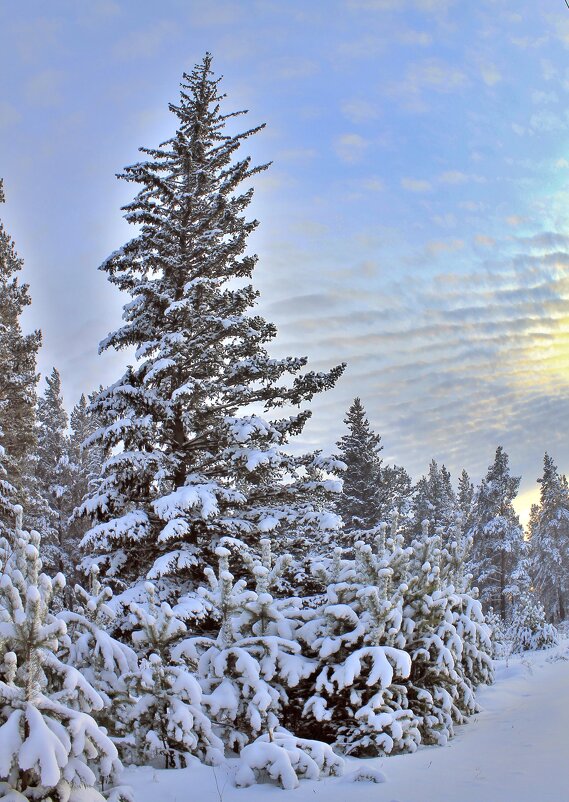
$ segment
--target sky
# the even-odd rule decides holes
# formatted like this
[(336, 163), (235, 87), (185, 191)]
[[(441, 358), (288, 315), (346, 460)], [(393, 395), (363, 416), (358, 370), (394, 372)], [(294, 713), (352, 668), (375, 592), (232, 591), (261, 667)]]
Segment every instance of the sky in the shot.
[(346, 361), (349, 367), (335, 389), (316, 399), (301, 446), (329, 451), (345, 430), (342, 420), (353, 398), (360, 395), (373, 427), (382, 435), (385, 461), (404, 465), (416, 480), (434, 457), (456, 476), (464, 466), (477, 482), (485, 473), (499, 444), (509, 453), (513, 472), (523, 477), (518, 508), (527, 512), (547, 449), (563, 472), (569, 471), (569, 13), (564, 0), (267, 0), (163, 0), (159, 3), (143, 0), (0, 0), (0, 169), (7, 201), (0, 214), (25, 262), (24, 274), (33, 299), (23, 324), (43, 329), (40, 372), (60, 369), (68, 408), (81, 394), (121, 376), (128, 354), (97, 354), (99, 340), (118, 326), (125, 300), (97, 268), (110, 253), (134, 235), (119, 208), (132, 197), (132, 187), (114, 176), (139, 158), (138, 146), (155, 146), (176, 130), (168, 102), (176, 102), (180, 77), (210, 50), (227, 96), (225, 110), (248, 109), (247, 128), (265, 121), (266, 129), (246, 144), (258, 163), (272, 161), (271, 169), (257, 178), (252, 212), (260, 222), (250, 247), (260, 255), (254, 281), (261, 294), (259, 311), (278, 325), (279, 335), (271, 349), (276, 356), (307, 354), (315, 370)]

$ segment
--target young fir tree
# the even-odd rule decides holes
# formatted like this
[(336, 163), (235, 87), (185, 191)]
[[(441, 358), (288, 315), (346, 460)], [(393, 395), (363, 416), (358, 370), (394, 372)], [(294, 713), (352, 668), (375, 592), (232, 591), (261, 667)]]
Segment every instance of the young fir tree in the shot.
[(543, 476), (538, 480), (541, 486), (540, 505), (533, 512), (530, 524), (531, 572), (538, 597), (543, 605), (548, 621), (559, 622), (566, 618), (569, 607), (569, 489), (565, 475), (560, 477), (558, 470), (551, 457), (546, 453), (544, 457)]
[(415, 750), (420, 740), (416, 717), (409, 708), (405, 684), (411, 668), (409, 656), (401, 647), (407, 643), (402, 630), (402, 585), (391, 580), (398, 579), (407, 557), (396, 535), (386, 548), (385, 524), (374, 531), (374, 547), (359, 540), (355, 545), (355, 560), (343, 559), (341, 549), (336, 548), (333, 559), (324, 562), (315, 568), (327, 590), (320, 606), (302, 612), (306, 622), (296, 632), (305, 650), (317, 663), (317, 668), (303, 697), (304, 703), (300, 723), (305, 732), (334, 743), (348, 753), (360, 756), (371, 756)]
[(53, 598), (65, 585), (64, 577), (59, 573), (54, 580), (42, 573), (39, 552), (39, 534), (21, 531), (21, 507), (18, 506), (14, 542), (0, 541), (1, 580), (0, 585), (0, 797), (12, 800), (52, 800), (58, 802), (105, 802), (96, 786), (112, 778), (120, 767), (116, 748), (90, 714), (103, 708), (103, 700), (82, 673), (61, 659), (60, 648), (66, 633), (66, 625), (51, 612)]
[[(111, 255), (102, 266), (110, 281), (131, 297), (124, 309), (124, 325), (104, 339), (101, 349), (135, 347), (136, 361), (115, 384), (99, 393), (92, 407), (103, 423), (96, 441), (110, 457), (104, 462), (102, 483), (83, 506), (99, 523), (87, 533), (83, 544), (123, 589), (146, 577), (155, 579), (160, 593), (175, 595), (175, 586), (191, 587), (224, 534), (252, 544), (269, 531), (300, 557), (338, 525), (338, 517), (326, 510), (330, 491), (340, 486), (329, 477), (336, 463), (318, 454), (292, 455), (283, 449), (291, 437), (300, 433), (311, 413), (306, 409), (278, 419), (273, 412), (285, 405), (300, 405), (334, 384), (343, 371), (343, 365), (324, 373), (301, 373), (307, 358), (272, 359), (265, 347), (276, 335), (276, 327), (251, 311), (258, 294), (248, 282), (257, 259), (246, 251), (247, 239), (258, 223), (244, 216), (253, 194), (249, 180), (267, 165), (254, 168), (249, 157), (234, 159), (242, 142), (261, 129), (262, 125), (232, 136), (225, 126), (242, 112), (222, 113), (219, 80), (212, 73), (210, 55), (183, 77), (179, 104), (169, 106), (179, 125), (174, 136), (156, 149), (141, 149), (148, 159), (125, 169), (123, 178), (139, 186), (139, 194), (126, 208), (126, 219), (138, 228), (135, 238)], [(253, 405), (265, 413), (243, 412)]]
[[(480, 601), (474, 595), (471, 587), (472, 575), (466, 572), (466, 567), (472, 547), (472, 538), (465, 536), (466, 525), (463, 511), (459, 511), (445, 539), (445, 545), (441, 553), (441, 580), (451, 593), (450, 606), (454, 627), (463, 644), (459, 654), (460, 666), (460, 676), (458, 705), (462, 712), (468, 715), (479, 710), (473, 693), (479, 685), (493, 683), (493, 668), (492, 664), (493, 648), (491, 637), (492, 632), (485, 619)], [(464, 471), (461, 479), (466, 475)]]
[(457, 633), (453, 611), (454, 601), (454, 588), (444, 581), (441, 569), (442, 555), (440, 530), (429, 534), (429, 522), (425, 519), (420, 537), (411, 543), (412, 555), (409, 562), (408, 587), (404, 594), (403, 616), (410, 622), (406, 647), (411, 657), (411, 670), (408, 686), (409, 703), (418, 718), (422, 742), (430, 744), (444, 744), (454, 735), (454, 723), (464, 723), (463, 701), (465, 694), (470, 697), (470, 689), (464, 686), (461, 662), (462, 641)]
[(476, 491), (471, 526), (469, 533), (473, 540), (471, 567), (475, 584), (479, 587), (481, 601), (485, 607), (492, 607), (505, 621), (510, 611), (512, 601), (519, 592), (519, 583), (513, 578), (520, 575), (518, 569), (526, 551), (523, 536), (523, 530), (513, 506), (521, 478), (510, 476), (508, 456), (502, 447), (498, 447), (493, 464), (489, 468), (487, 474)]
[(380, 436), (372, 431), (361, 400), (356, 397), (343, 420), (349, 431), (341, 437), (337, 443), (339, 459), (347, 466), (343, 478), (343, 490), (337, 501), (336, 508), (343, 520), (346, 545), (353, 545), (353, 533), (362, 530), (368, 530), (379, 524), (380, 484), (379, 476), (381, 465), (379, 454), (382, 449)]
[(447, 532), (456, 514), (457, 500), (452, 486), (450, 474), (443, 464), (440, 468), (435, 460), (431, 460), (428, 473), (417, 482), (414, 490), (412, 536), (417, 538), (421, 537), (423, 522), (427, 519), (432, 532), (442, 527), (443, 535)]
[(458, 511), (461, 517), (464, 531), (467, 531), (470, 527), (471, 518), (473, 510), (474, 496), (474, 486), (470, 479), (469, 475), (464, 468), (458, 482), (457, 502), (458, 506)]
[(216, 550), (219, 562), (217, 575), (210, 567), (205, 570), (210, 586), (198, 589), (220, 625), (217, 637), (191, 638), (181, 643), (175, 654), (198, 663), (198, 672), (204, 692), (204, 705), (209, 709), (228, 748), (238, 751), (262, 734), (271, 733), (281, 724), (284, 712), (289, 703), (288, 690), (296, 687), (315, 667), (302, 656), (290, 622), (270, 590), (286, 566), (288, 558), (280, 558), (273, 564), (269, 540), (262, 539), (262, 557), (251, 565), (256, 590), (248, 590), (244, 579), (235, 580), (229, 569), (230, 551), (222, 546)]
[[(6, 451), (4, 459), (7, 479), (15, 488), (20, 499), (24, 498), (22, 492), (30, 480), (28, 461), (35, 444), (35, 413), (37, 376), (36, 371), (36, 356), (41, 343), (41, 334), (38, 330), (27, 335), (22, 332), (20, 317), (26, 306), (30, 304), (28, 285), (19, 283), (19, 276), (23, 263), (16, 253), (14, 244), (0, 221), (0, 429), (3, 433), (2, 443)], [(0, 203), (4, 202), (3, 186), (0, 178)], [(4, 519), (0, 510), (0, 525)]]
[(80, 543), (90, 525), (79, 511), (84, 498), (98, 486), (103, 460), (103, 455), (100, 449), (89, 441), (99, 428), (99, 423), (90, 410), (88, 399), (83, 395), (73, 409), (70, 416), (70, 433), (68, 439), (69, 508), (71, 512), (67, 524), (66, 541), (68, 553), (73, 555), (73, 564), (68, 566), (67, 581), (82, 579), (76, 569), (80, 553)]
[(533, 592), (524, 589), (520, 594), (514, 609), (511, 623), (507, 631), (507, 636), (510, 643), (510, 653), (519, 653), (530, 650), (542, 650), (558, 645), (559, 641), (558, 633), (553, 624), (547, 622), (543, 606)]
[[(9, 482), (7, 472), (4, 463), (6, 460), (6, 453), (4, 447), (0, 444), (0, 537), (7, 537), (13, 541), (13, 523), (16, 513), (15, 509), (17, 494), (13, 485)], [(2, 432), (0, 429), (0, 443), (2, 439)]]
[(97, 721), (112, 736), (114, 743), (120, 745), (128, 738), (127, 725), (131, 720), (131, 713), (134, 700), (128, 693), (125, 677), (138, 669), (136, 652), (126, 644), (113, 638), (108, 632), (116, 615), (112, 607), (112, 590), (99, 582), (97, 566), (92, 565), (89, 579), (88, 589), (76, 584), (73, 590), (73, 611), (64, 609), (56, 616), (66, 624), (67, 636), (63, 639), (60, 654), (65, 656), (65, 662), (80, 671), (83, 676), (97, 691), (105, 704), (97, 716)]
[(68, 521), (73, 509), (70, 492), (71, 476), (69, 457), (69, 443), (67, 433), (68, 417), (63, 404), (60, 375), (54, 367), (51, 374), (46, 379), (45, 393), (38, 399), (37, 416), (37, 445), (34, 457), (34, 469), (37, 493), (41, 503), (34, 511), (34, 525), (44, 533), (44, 553), (47, 566), (64, 573), (70, 579), (74, 572), (74, 566), (77, 561), (77, 543), (68, 543)]
[(221, 762), (223, 755), (223, 744), (212, 729), (212, 724), (202, 704), (202, 690), (195, 674), (185, 662), (174, 654), (174, 648), (187, 632), (185, 623), (177, 618), (168, 602), (158, 603), (154, 586), (149, 581), (146, 585), (147, 602), (145, 606), (132, 603), (131, 608), (136, 628), (132, 634), (133, 642), (142, 655), (139, 667), (123, 676), (134, 702), (130, 709), (127, 724), (132, 734), (130, 741), (135, 753), (137, 763), (141, 764), (160, 759), (164, 768), (186, 767), (188, 755), (193, 754), (205, 762), (215, 764)]
[(397, 465), (389, 465), (385, 464), (381, 465), (379, 477), (380, 488), (379, 495), (379, 513), (378, 520), (382, 522), (390, 521), (393, 513), (397, 513), (400, 519), (407, 518), (411, 513), (412, 508), (413, 490), (412, 480), (405, 468)]

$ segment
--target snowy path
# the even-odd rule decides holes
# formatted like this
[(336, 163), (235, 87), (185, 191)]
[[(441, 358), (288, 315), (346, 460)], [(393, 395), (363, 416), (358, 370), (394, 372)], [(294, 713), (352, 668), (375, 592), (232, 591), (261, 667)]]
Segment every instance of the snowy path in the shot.
[(495, 685), (482, 691), (479, 697), (483, 711), (461, 729), (448, 746), (423, 748), (414, 754), (366, 761), (349, 760), (346, 775), (362, 764), (381, 769), (388, 779), (385, 784), (351, 783), (346, 777), (315, 782), (303, 781), (297, 790), (287, 792), (273, 786), (263, 785), (241, 790), (232, 787), (221, 768), (215, 772), (221, 794), (217, 790), (212, 770), (198, 765), (179, 771), (158, 771), (148, 768), (129, 770), (125, 779), (135, 790), (137, 802), (301, 802), (311, 800), (318, 802), (475, 802), (569, 802), (569, 660), (551, 660), (555, 654), (569, 654), (566, 640), (561, 647), (547, 652), (535, 653), (498, 665)]

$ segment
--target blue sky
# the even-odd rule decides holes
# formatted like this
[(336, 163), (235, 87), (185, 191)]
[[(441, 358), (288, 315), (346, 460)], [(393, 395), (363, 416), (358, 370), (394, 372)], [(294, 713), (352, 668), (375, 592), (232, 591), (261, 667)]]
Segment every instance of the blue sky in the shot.
[(106, 0), (5, 1), (0, 6), (0, 167), (8, 200), (1, 214), (23, 258), (34, 301), (25, 321), (44, 330), (40, 370), (61, 369), (68, 406), (82, 393), (118, 377), (125, 355), (97, 357), (97, 342), (118, 324), (124, 300), (95, 268), (131, 235), (119, 212), (133, 191), (113, 175), (138, 158), (137, 147), (155, 145), (174, 131), (167, 101), (176, 100), (180, 75), (210, 50), (228, 96), (226, 109), (250, 108), (248, 124), (267, 122), (267, 129), (249, 144), (255, 159), (274, 163), (258, 180), (253, 212), (262, 221), (252, 245), (260, 256), (255, 282), (262, 292), (261, 311), (280, 326), (274, 353), (307, 353), (318, 369), (346, 360), (350, 367), (336, 389), (317, 400), (304, 444), (329, 449), (343, 432), (342, 417), (353, 396), (360, 394), (374, 427), (382, 434), (385, 458), (403, 464), (418, 478), (432, 457), (447, 464), (455, 476), (464, 465), (478, 480), (501, 443), (506, 449), (527, 493), (533, 489), (546, 448), (564, 471), (569, 470), (567, 419), (569, 412), (569, 12), (563, 0), (477, 0), (257, 0), (234, 2), (191, 0)]

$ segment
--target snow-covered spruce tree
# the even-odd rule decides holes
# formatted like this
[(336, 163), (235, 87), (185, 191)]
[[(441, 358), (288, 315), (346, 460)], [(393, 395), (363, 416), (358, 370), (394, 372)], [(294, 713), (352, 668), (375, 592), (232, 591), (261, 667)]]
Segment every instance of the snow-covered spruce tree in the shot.
[(67, 553), (73, 555), (66, 573), (68, 582), (73, 579), (80, 583), (83, 577), (78, 570), (81, 552), (80, 545), (82, 539), (90, 525), (85, 517), (80, 515), (80, 508), (84, 498), (96, 489), (100, 480), (103, 457), (101, 450), (90, 442), (93, 435), (101, 426), (90, 410), (88, 401), (84, 393), (70, 414), (70, 431), (68, 439), (68, 456), (69, 506), (71, 513), (68, 519), (65, 541)]
[[(254, 191), (247, 184), (265, 166), (253, 167), (249, 158), (233, 160), (240, 144), (263, 126), (233, 136), (225, 132), (227, 123), (242, 112), (222, 114), (219, 81), (211, 73), (211, 57), (208, 53), (189, 75), (184, 74), (179, 104), (169, 106), (179, 125), (174, 137), (155, 149), (142, 149), (148, 160), (126, 168), (122, 177), (140, 187), (138, 195), (126, 208), (126, 220), (140, 228), (135, 238), (111, 255), (102, 266), (110, 281), (131, 297), (124, 309), (124, 325), (104, 339), (101, 349), (136, 347), (136, 362), (116, 383), (99, 393), (92, 407), (103, 423), (97, 442), (107, 454), (100, 487), (87, 500), (83, 508), (99, 522), (84, 538), (85, 547), (121, 589), (146, 578), (155, 579), (158, 593), (173, 598), (196, 582), (222, 536), (227, 535), (255, 544), (264, 533), (272, 532), (284, 547), (300, 557), (339, 525), (337, 516), (329, 512), (330, 491), (340, 488), (328, 475), (337, 462), (318, 453), (292, 456), (283, 449), (291, 437), (300, 433), (311, 413), (306, 409), (281, 419), (274, 417), (274, 409), (307, 402), (317, 393), (332, 387), (344, 369), (341, 365), (325, 373), (301, 373), (307, 358), (272, 359), (265, 347), (276, 335), (276, 327), (251, 311), (258, 294), (248, 282), (257, 259), (246, 251), (247, 239), (258, 223), (244, 216)], [(253, 405), (264, 413), (244, 412)]]
[(456, 514), (457, 500), (452, 486), (450, 474), (443, 464), (440, 468), (435, 460), (430, 461), (428, 474), (420, 479), (415, 486), (413, 498), (411, 536), (420, 539), (424, 520), (428, 520), (432, 532), (442, 527), (443, 538)]
[(485, 619), (477, 593), (471, 586), (473, 576), (466, 571), (473, 540), (464, 534), (465, 526), (464, 512), (459, 512), (445, 538), (445, 544), (441, 553), (441, 580), (448, 589), (450, 596), (450, 606), (456, 631), (462, 642), (462, 648), (459, 656), (461, 667), (461, 672), (457, 704), (463, 713), (470, 714), (479, 709), (473, 693), (479, 685), (493, 683), (493, 668), (492, 663), (493, 647), (491, 638), (492, 632)]
[(535, 510), (530, 523), (530, 533), (531, 573), (538, 597), (543, 605), (548, 621), (557, 622), (566, 619), (569, 609), (569, 489), (566, 477), (559, 475), (558, 470), (551, 457), (545, 453), (543, 474), (539, 481), (541, 488), (539, 507)]
[(204, 691), (204, 701), (227, 747), (238, 752), (248, 743), (264, 733), (272, 732), (281, 724), (283, 712), (289, 702), (287, 690), (294, 687), (314, 670), (314, 665), (300, 654), (300, 646), (296, 643), (290, 622), (269, 590), (287, 564), (287, 559), (279, 559), (273, 566), (269, 540), (262, 539), (262, 558), (253, 567), (255, 591), (248, 590), (244, 579), (235, 580), (229, 569), (230, 551), (224, 547), (217, 547), (218, 571), (206, 568), (209, 587), (201, 587), (198, 591), (220, 625), (217, 638), (197, 637), (186, 639), (175, 650), (175, 655), (198, 665), (198, 672)]
[[(90, 442), (100, 427), (100, 423), (91, 411), (89, 402), (83, 393), (80, 399), (71, 412), (70, 419), (69, 454), (72, 477), (71, 492), (75, 507), (79, 507), (82, 500), (99, 481), (104, 456), (101, 450)], [(93, 400), (96, 396), (96, 392), (89, 397)]]
[(54, 367), (51, 375), (46, 377), (46, 386), (44, 394), (38, 399), (37, 416), (37, 445), (33, 460), (37, 494), (41, 502), (33, 512), (33, 523), (43, 534), (43, 542), (42, 549), (46, 566), (50, 569), (63, 572), (65, 576), (71, 578), (74, 574), (74, 566), (78, 558), (77, 543), (67, 543), (68, 522), (73, 509), (70, 490), (71, 476), (69, 460), (68, 417), (64, 407), (59, 373)]
[(507, 636), (510, 643), (510, 649), (512, 653), (518, 653), (530, 650), (538, 650), (550, 648), (557, 645), (559, 641), (558, 633), (553, 624), (547, 622), (543, 606), (532, 591), (526, 590), (520, 593), (515, 605), (511, 623), (507, 631)]
[(353, 545), (353, 532), (371, 529), (379, 523), (380, 488), (379, 475), (382, 461), (379, 454), (382, 449), (380, 436), (372, 431), (360, 398), (356, 397), (347, 412), (344, 422), (348, 428), (348, 433), (343, 435), (337, 443), (338, 457), (346, 466), (343, 476), (343, 489), (337, 500), (336, 508), (343, 520), (344, 526), (342, 540), (349, 546)]
[[(392, 586), (391, 579), (394, 571), (390, 564), (391, 555), (386, 551), (385, 526), (375, 531), (374, 548), (360, 540), (355, 545), (355, 560), (344, 560), (340, 549), (336, 549), (333, 559), (315, 568), (328, 588), (323, 602), (316, 610), (305, 610), (306, 623), (296, 631), (305, 652), (319, 663), (307, 692), (301, 720), (305, 732), (333, 743), (350, 754), (365, 756), (414, 751), (420, 740), (416, 718), (408, 707), (405, 682), (411, 667), (409, 657), (400, 647), (406, 640), (401, 635), (401, 588)], [(398, 543), (394, 553), (396, 562), (401, 559)]]
[(122, 740), (126, 752), (130, 744), (135, 756), (135, 763), (142, 764), (150, 762), (165, 768), (185, 767), (188, 753), (207, 763), (218, 764), (223, 756), (223, 744), (213, 731), (211, 722), (202, 704), (202, 690), (191, 666), (174, 655), (174, 648), (187, 633), (186, 624), (176, 617), (168, 602), (158, 603), (154, 586), (148, 581), (146, 585), (147, 605), (131, 604), (131, 611), (137, 626), (132, 635), (133, 643), (142, 656), (139, 667), (123, 676), (134, 702), (130, 709), (130, 717), (127, 722), (133, 736)]
[[(4, 467), (7, 473), (7, 480), (15, 487), (19, 498), (23, 498), (22, 491), (30, 479), (28, 468), (29, 457), (35, 445), (35, 414), (37, 374), (36, 369), (36, 356), (41, 343), (41, 334), (38, 330), (27, 335), (22, 332), (20, 317), (26, 306), (30, 304), (28, 285), (19, 283), (19, 276), (23, 263), (16, 253), (14, 244), (0, 220), (0, 429), (3, 433), (2, 444), (5, 448)], [(12, 527), (11, 514), (6, 520), (0, 510), (0, 528), (3, 522)], [(0, 203), (4, 202), (3, 186), (0, 178)]]
[(21, 531), (21, 510), (19, 506), (14, 542), (12, 546), (4, 539), (0, 544), (2, 575), (0, 582), (0, 798), (18, 802), (28, 800), (44, 800), (52, 802), (103, 802), (103, 797), (95, 786), (109, 781), (120, 767), (116, 748), (90, 714), (103, 708), (103, 699), (78, 670), (62, 661), (58, 655), (62, 639), (66, 636), (66, 624), (50, 612), (53, 595), (62, 589), (65, 581), (60, 573), (53, 579), (42, 573), (39, 552), (39, 534)]
[(470, 521), (473, 510), (474, 496), (474, 486), (470, 479), (469, 475), (465, 469), (463, 469), (459, 478), (458, 484), (457, 501), (458, 508), (462, 521), (462, 527), (466, 532), (470, 527)]
[(287, 600), (275, 600), (270, 592), (288, 563), (287, 555), (273, 560), (269, 539), (262, 539), (260, 558), (248, 561), (255, 583), (255, 591), (247, 590), (244, 578), (235, 582), (229, 570), (230, 551), (222, 546), (216, 549), (219, 562), (217, 575), (211, 568), (205, 569), (210, 588), (200, 588), (200, 593), (219, 621), (218, 638), (194, 637), (183, 641), (172, 652), (177, 658), (198, 665), (198, 672), (204, 693), (203, 702), (210, 712), (227, 748), (239, 752), (240, 761), (235, 780), (238, 786), (247, 786), (265, 778), (277, 782), (285, 788), (297, 787), (300, 778), (317, 779), (321, 776), (343, 773), (343, 762), (327, 744), (298, 737), (280, 725), (289, 705), (289, 688), (296, 694), (300, 681), (311, 673), (315, 667), (302, 654), (294, 636), (294, 623), (287, 616)]
[(454, 723), (463, 723), (465, 706), (467, 712), (473, 712), (471, 702), (471, 689), (464, 682), (461, 659), (462, 651), (462, 642), (457, 632), (453, 610), (456, 605), (453, 588), (441, 580), (441, 535), (439, 531), (429, 534), (428, 521), (424, 521), (422, 535), (411, 543), (412, 557), (409, 563), (408, 587), (404, 595), (403, 617), (412, 623), (406, 646), (411, 658), (411, 673), (407, 683), (409, 704), (418, 718), (422, 741), (429, 744), (444, 744), (454, 735)]
[(411, 478), (403, 466), (382, 463), (379, 476), (380, 486), (379, 498), (380, 502), (378, 521), (385, 522), (391, 520), (392, 514), (396, 512), (400, 520), (409, 517), (412, 509), (413, 487)]
[(112, 590), (99, 582), (97, 566), (92, 565), (87, 589), (76, 583), (73, 593), (73, 610), (64, 610), (58, 613), (58, 618), (66, 623), (67, 636), (63, 639), (60, 654), (67, 664), (74, 666), (94, 687), (103, 700), (104, 706), (97, 714), (97, 721), (113, 737), (113, 741), (120, 746), (127, 739), (126, 724), (130, 723), (132, 706), (135, 700), (128, 693), (125, 676), (137, 671), (137, 656), (133, 649), (124, 643), (113, 638), (109, 633), (115, 614), (110, 604), (112, 600)]
[[(6, 469), (4, 465), (6, 454), (4, 447), (0, 445), (0, 537), (4, 537), (8, 536), (11, 541), (14, 538), (10, 536), (13, 531), (13, 521), (15, 520), (16, 512), (15, 508), (17, 496), (15, 488), (9, 481)], [(2, 432), (0, 429), (0, 444), (2, 439)]]
[(469, 535), (474, 539), (470, 569), (474, 578), (474, 584), (479, 588), (481, 601), (485, 607), (491, 606), (505, 621), (509, 615), (512, 601), (520, 591), (513, 577), (526, 550), (523, 537), (523, 530), (513, 506), (521, 478), (510, 476), (508, 456), (502, 447), (498, 447), (493, 464), (489, 468), (487, 474), (476, 491)]

